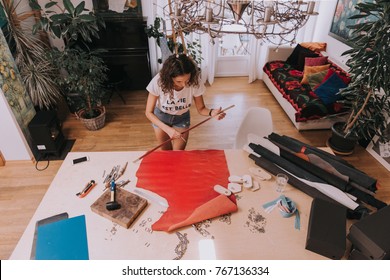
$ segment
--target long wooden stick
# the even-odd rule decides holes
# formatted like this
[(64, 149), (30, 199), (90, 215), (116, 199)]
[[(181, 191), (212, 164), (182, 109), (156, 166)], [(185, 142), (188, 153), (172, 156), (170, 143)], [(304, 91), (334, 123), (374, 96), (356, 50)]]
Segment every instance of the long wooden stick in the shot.
[[(165, 141), (147, 152), (143, 155), (137, 159), (132, 162), (135, 163), (153, 152), (165, 144), (173, 140), (174, 140), (174, 138), (170, 138)], [(195, 125), (183, 131), (181, 134), (188, 132), (193, 129), (201, 125), (206, 122), (215, 117), (216, 116), (211, 116), (209, 117)], [(234, 107), (236, 105), (232, 105), (222, 110), (218, 113), (218, 115)]]

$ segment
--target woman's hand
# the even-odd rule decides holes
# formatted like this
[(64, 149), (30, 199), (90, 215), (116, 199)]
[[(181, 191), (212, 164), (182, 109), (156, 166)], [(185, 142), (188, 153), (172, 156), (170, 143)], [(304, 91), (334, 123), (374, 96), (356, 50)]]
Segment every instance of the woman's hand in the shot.
[(169, 130), (170, 131), (166, 131), (170, 138), (173, 139), (181, 138), (181, 133), (174, 129), (175, 128), (170, 127)]
[(219, 120), (223, 119), (226, 115), (226, 113), (224, 112), (221, 113), (222, 109), (221, 107), (217, 109), (212, 109), (211, 115), (212, 117), (216, 117)]

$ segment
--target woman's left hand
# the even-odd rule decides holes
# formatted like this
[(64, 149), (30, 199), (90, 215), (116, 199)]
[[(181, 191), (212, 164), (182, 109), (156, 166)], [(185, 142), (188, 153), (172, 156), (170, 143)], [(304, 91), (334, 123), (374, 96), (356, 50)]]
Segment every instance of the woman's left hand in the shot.
[(221, 107), (217, 109), (213, 109), (211, 113), (211, 116), (214, 117), (215, 117), (219, 120), (223, 119), (226, 115), (226, 113), (224, 112), (221, 113), (222, 109)]

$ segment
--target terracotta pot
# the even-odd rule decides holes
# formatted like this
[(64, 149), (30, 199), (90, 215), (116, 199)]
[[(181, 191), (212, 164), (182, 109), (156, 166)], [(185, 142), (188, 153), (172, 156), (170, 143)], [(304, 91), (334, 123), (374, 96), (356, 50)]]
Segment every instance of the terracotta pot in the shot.
[(343, 131), (344, 125), (345, 127), (345, 122), (335, 122), (331, 128), (332, 132), (332, 136), (328, 139), (327, 144), (332, 150), (334, 153), (342, 155), (348, 155), (352, 154), (358, 140), (356, 137), (348, 136), (346, 137), (344, 132)]

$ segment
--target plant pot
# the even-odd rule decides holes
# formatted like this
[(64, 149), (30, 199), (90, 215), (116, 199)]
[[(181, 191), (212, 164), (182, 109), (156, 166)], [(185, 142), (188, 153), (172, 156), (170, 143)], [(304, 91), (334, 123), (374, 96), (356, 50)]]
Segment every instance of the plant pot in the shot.
[(100, 112), (100, 113), (97, 117), (93, 118), (85, 118), (86, 110), (87, 109), (82, 109), (77, 112), (76, 114), (77, 118), (81, 120), (87, 129), (92, 131), (101, 129), (104, 126), (105, 122), (106, 111), (104, 106), (100, 106), (102, 107), (97, 107), (93, 109)]
[(332, 132), (332, 134), (330, 138), (329, 138), (327, 142), (327, 146), (330, 147), (335, 154), (344, 155), (348, 155), (352, 154), (358, 140), (357, 138), (352, 136), (348, 136), (346, 137), (344, 132), (343, 131), (344, 125), (345, 127), (345, 122), (335, 122), (331, 128)]

